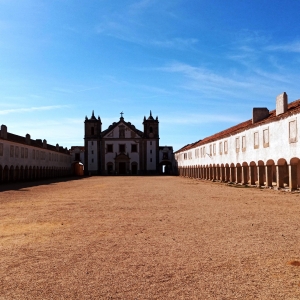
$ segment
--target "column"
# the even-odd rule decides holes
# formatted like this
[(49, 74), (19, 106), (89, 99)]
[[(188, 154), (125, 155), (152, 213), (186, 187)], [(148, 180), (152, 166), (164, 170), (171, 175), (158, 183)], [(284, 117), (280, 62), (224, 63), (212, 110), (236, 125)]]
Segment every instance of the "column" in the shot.
[(255, 185), (255, 172), (256, 166), (249, 166), (250, 181), (250, 185)]
[(257, 172), (258, 176), (258, 185), (259, 187), (264, 185), (264, 180), (263, 176), (264, 172), (264, 166), (259, 166), (257, 167), (258, 173)]
[(297, 189), (297, 165), (288, 165), (289, 173), (289, 185), (290, 191)]
[(277, 184), (277, 188), (285, 187), (284, 186), (284, 166), (278, 165), (276, 165), (276, 174)]

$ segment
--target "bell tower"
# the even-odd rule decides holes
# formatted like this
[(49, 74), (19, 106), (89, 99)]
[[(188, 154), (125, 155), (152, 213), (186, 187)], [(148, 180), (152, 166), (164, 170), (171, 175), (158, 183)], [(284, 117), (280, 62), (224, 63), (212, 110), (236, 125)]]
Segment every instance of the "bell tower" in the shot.
[(158, 172), (159, 168), (159, 123), (158, 118), (157, 116), (155, 120), (152, 115), (152, 113), (150, 110), (150, 114), (148, 118), (144, 117), (143, 126), (144, 124), (144, 149), (146, 150), (144, 153), (144, 163), (145, 171), (146, 169), (148, 174), (154, 174)]
[(144, 137), (147, 138), (154, 139), (152, 138), (158, 139), (159, 137), (159, 124), (158, 117), (156, 117), (156, 119), (153, 118), (152, 113), (150, 110), (150, 114), (147, 120), (145, 116), (144, 119), (144, 123), (143, 121), (144, 129)]
[(85, 160), (84, 165), (85, 175), (95, 175), (100, 173), (101, 167), (100, 151), (101, 141), (101, 133), (102, 123), (100, 117), (96, 118), (92, 110), (92, 116), (88, 120), (87, 115), (84, 122), (85, 126), (85, 134), (84, 138), (85, 142)]

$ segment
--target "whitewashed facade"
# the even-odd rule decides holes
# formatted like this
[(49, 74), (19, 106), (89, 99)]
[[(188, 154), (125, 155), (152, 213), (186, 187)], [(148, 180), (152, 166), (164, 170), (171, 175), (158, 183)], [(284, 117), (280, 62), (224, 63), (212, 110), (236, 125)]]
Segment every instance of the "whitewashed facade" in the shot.
[(68, 150), (63, 148), (58, 145), (54, 146), (47, 144), (46, 140), (32, 140), (29, 134), (23, 137), (7, 132), (7, 127), (2, 124), (0, 135), (0, 182), (4, 182), (28, 180), (33, 180), (43, 178), (50, 178), (71, 175), (71, 157)]
[(102, 123), (100, 117), (96, 118), (93, 111), (91, 118), (85, 118), (85, 160), (85, 175), (132, 175), (155, 174), (159, 172), (159, 163), (158, 159), (159, 147), (159, 124), (158, 117), (154, 119), (151, 112), (148, 118), (144, 117), (143, 123), (144, 129), (143, 131), (138, 130), (133, 124), (125, 121), (122, 115), (119, 121), (112, 124), (105, 130), (102, 131)]
[(276, 110), (270, 112), (265, 108), (254, 108), (252, 119), (197, 142), (186, 146), (176, 152), (175, 157), (180, 175), (211, 180), (218, 180), (246, 184), (270, 187), (275, 186), (279, 188), (287, 187), (291, 190), (297, 189), (300, 185), (300, 165), (299, 161), (300, 155), (300, 138), (299, 134), (300, 118), (300, 99), (289, 104), (287, 102), (287, 96), (284, 92), (276, 98)]

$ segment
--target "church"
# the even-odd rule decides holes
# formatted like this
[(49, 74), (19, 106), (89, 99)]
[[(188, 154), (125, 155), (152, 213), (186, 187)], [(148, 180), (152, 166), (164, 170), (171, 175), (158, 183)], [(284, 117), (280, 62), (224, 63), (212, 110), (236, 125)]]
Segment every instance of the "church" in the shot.
[(144, 117), (143, 124), (143, 131), (139, 130), (132, 124), (124, 119), (122, 111), (119, 121), (112, 124), (106, 129), (102, 131), (102, 123), (100, 117), (96, 118), (93, 110), (91, 118), (86, 117), (84, 123), (85, 131), (84, 140), (84, 171), (85, 175), (144, 175), (157, 174), (160, 168), (159, 161), (159, 125), (158, 116), (154, 119), (151, 112), (148, 118)]

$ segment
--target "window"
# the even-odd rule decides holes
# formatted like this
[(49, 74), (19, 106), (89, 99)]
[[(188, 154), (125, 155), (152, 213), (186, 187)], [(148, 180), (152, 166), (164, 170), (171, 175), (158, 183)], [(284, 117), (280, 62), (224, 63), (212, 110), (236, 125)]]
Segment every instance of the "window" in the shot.
[(125, 151), (125, 144), (119, 144), (119, 152), (120, 152), (124, 153)]
[(289, 143), (292, 143), (297, 142), (297, 124), (296, 120), (294, 120), (289, 122)]
[(224, 154), (227, 154), (228, 152), (228, 141), (226, 141), (228, 140), (224, 141)]
[(242, 136), (242, 150), (243, 152), (246, 151), (246, 136)]
[(91, 127), (91, 135), (94, 135), (94, 127)]
[(212, 145), (210, 145), (210, 156), (212, 156)]
[(131, 147), (131, 152), (137, 152), (137, 145), (136, 144), (132, 144)]
[(163, 158), (164, 160), (168, 160), (168, 153), (166, 152), (164, 153), (163, 154)]
[(150, 145), (152, 145), (152, 141), (150, 141)]
[(221, 141), (219, 144), (219, 154), (222, 155), (223, 146)]
[(94, 151), (92, 149), (91, 154), (94, 154)]
[(152, 154), (152, 150), (150, 150), (150, 154)]
[(94, 159), (92, 159), (91, 161), (93, 164), (94, 160)]
[(93, 141), (91, 141), (91, 145), (93, 145)]
[(240, 148), (240, 140), (238, 136), (236, 139), (236, 152), (239, 152)]
[(18, 158), (19, 156), (19, 148), (17, 145), (15, 148), (15, 157)]
[(214, 142), (213, 147), (213, 154), (215, 157), (216, 153), (216, 144)]
[(14, 157), (14, 147), (12, 144), (10, 147), (10, 157)]
[(269, 147), (269, 128), (264, 130), (263, 131), (263, 147)]
[(25, 158), (28, 158), (28, 148), (25, 148)]
[(151, 126), (149, 130), (150, 133), (153, 133), (153, 127)]
[(150, 158), (150, 162), (152, 162), (152, 158)]
[(24, 149), (25, 148), (21, 147), (21, 158), (24, 158)]
[(108, 144), (107, 147), (107, 152), (108, 152), (112, 153), (113, 151), (113, 144)]
[(258, 149), (259, 147), (259, 134), (260, 133), (256, 132), (254, 134), (254, 149)]
[(3, 143), (0, 143), (0, 156), (3, 156)]

